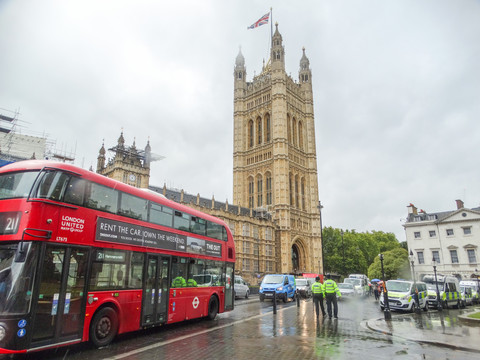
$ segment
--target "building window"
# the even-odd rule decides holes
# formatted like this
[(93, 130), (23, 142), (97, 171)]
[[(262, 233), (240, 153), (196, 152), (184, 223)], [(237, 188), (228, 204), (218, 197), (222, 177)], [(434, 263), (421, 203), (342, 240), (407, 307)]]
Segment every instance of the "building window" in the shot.
[(267, 173), (266, 178), (266, 205), (271, 205), (272, 203), (272, 179), (270, 173)]
[(253, 236), (255, 239), (259, 239), (259, 227), (257, 226), (253, 226)]
[(243, 250), (244, 254), (250, 254), (250, 243), (248, 241), (244, 241), (243, 244)]
[(302, 178), (301, 183), (301, 192), (302, 206), (302, 210), (304, 210), (306, 209), (305, 196), (305, 180), (306, 179)]
[(262, 122), (260, 117), (258, 117), (257, 122), (257, 143), (259, 146), (262, 142)]
[(454, 234), (454, 233), (453, 229), (448, 229), (446, 230), (447, 236), (453, 236)]
[(440, 262), (439, 251), (432, 251), (432, 255), (434, 260), (439, 264)]
[(425, 263), (424, 258), (424, 256), (423, 251), (418, 251), (417, 254), (417, 256), (419, 264), (423, 264)]
[(249, 224), (245, 223), (243, 225), (242, 231), (242, 235), (245, 236), (249, 236), (250, 234), (249, 228)]
[(436, 220), (437, 219), (437, 215), (428, 215), (427, 218), (429, 220)]
[(257, 207), (262, 207), (263, 205), (263, 180), (261, 176), (260, 175), (257, 179)]
[(457, 264), (459, 263), (458, 259), (457, 250), (450, 250), (451, 260), (452, 264)]
[(414, 232), (414, 238), (417, 239), (421, 238), (421, 233), (419, 232)]
[(299, 122), (298, 128), (299, 138), (299, 148), (303, 150), (303, 126), (302, 122)]
[(273, 262), (269, 261), (267, 261), (266, 264), (266, 272), (271, 272), (269, 273), (273, 272)]
[(266, 245), (266, 255), (269, 256), (273, 256), (273, 246), (271, 245)]
[(266, 228), (265, 231), (265, 238), (267, 241), (271, 241), (272, 239), (272, 228)]
[(299, 179), (297, 174), (295, 177), (295, 204), (294, 204), (296, 208), (299, 208), (300, 203), (299, 200)]
[(250, 148), (253, 147), (254, 141), (254, 125), (252, 120), (250, 120), (248, 124), (248, 144)]
[(265, 119), (265, 141), (266, 143), (270, 142), (271, 138), (270, 123), (270, 115), (268, 114), (266, 114)]
[(248, 192), (249, 190), (248, 200), (249, 198), (249, 208), (253, 208), (254, 206), (254, 182), (253, 178), (249, 178), (249, 182), (248, 184), (249, 188)]
[(250, 271), (250, 260), (248, 259), (244, 259), (243, 262), (243, 270), (246, 271)]
[(471, 227), (464, 227), (463, 229), (464, 235), (471, 235)]
[(429, 232), (429, 236), (432, 237), (436, 237), (436, 231), (434, 230), (430, 230)]
[(473, 249), (467, 249), (468, 259), (468, 260), (470, 264), (475, 263), (476, 263), (476, 257), (475, 250)]
[(293, 118), (292, 124), (293, 132), (292, 130), (293, 145), (296, 146), (297, 146), (297, 127), (296, 120), (297, 119)]
[(292, 206), (294, 202), (293, 183), (292, 177), (293, 177), (290, 173), (289, 180), (289, 189), (290, 205)]
[(229, 222), (229, 224), (228, 225), (233, 236), (234, 234), (235, 236), (235, 223), (233, 222)]

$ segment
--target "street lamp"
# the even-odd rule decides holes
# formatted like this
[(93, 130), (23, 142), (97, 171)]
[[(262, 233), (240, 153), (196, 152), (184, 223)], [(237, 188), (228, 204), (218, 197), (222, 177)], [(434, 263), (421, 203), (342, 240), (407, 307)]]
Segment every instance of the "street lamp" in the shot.
[(410, 258), (412, 269), (412, 276), (414, 284), (415, 292), (414, 296), (415, 306), (416, 304), (415, 311), (418, 315), (419, 314), (421, 313), (420, 309), (419, 300), (419, 295), (416, 283), (415, 273), (414, 266), (414, 255), (412, 250), (410, 250)]
[(343, 275), (346, 276), (345, 269), (345, 252), (343, 236), (344, 234), (343, 230), (341, 230), (342, 245), (343, 257)]
[(440, 298), (440, 294), (438, 286), (437, 276), (436, 269), (436, 262), (435, 255), (432, 260), (433, 264), (434, 273), (436, 288), (437, 310), (439, 311), (443, 311), (442, 306)]
[(383, 262), (384, 258), (384, 254), (379, 254), (379, 256), (381, 263), (382, 278), (383, 282), (384, 292), (384, 314), (385, 320), (391, 320), (391, 316), (389, 304), (387, 287), (386, 286), (385, 276)]

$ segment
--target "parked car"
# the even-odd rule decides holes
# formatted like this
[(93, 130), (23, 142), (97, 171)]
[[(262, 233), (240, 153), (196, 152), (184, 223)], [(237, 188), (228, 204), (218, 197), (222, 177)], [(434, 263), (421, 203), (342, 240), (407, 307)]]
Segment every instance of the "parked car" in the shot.
[[(386, 288), (388, 292), (388, 297), (389, 309), (394, 310), (409, 311), (414, 312), (417, 306), (427, 312), (428, 308), (427, 303), (427, 284), (423, 282), (416, 282), (404, 280), (390, 280), (386, 282)], [(383, 310), (385, 306), (383, 295), (380, 298), (380, 308)], [(415, 298), (418, 297), (418, 306)]]
[(282, 299), (285, 303), (290, 297), (293, 301), (295, 299), (296, 291), (296, 286), (295, 279), (293, 275), (278, 274), (267, 274), (263, 279), (260, 285), (259, 290), (259, 297), (262, 302), (266, 299), (273, 299), (275, 294), (275, 299)]
[(356, 295), (354, 287), (354, 285), (350, 283), (338, 283), (337, 286), (342, 296), (340, 299), (345, 299), (352, 298)]
[(250, 291), (248, 284), (244, 281), (242, 277), (238, 276), (234, 276), (234, 288), (235, 298), (245, 298), (247, 299), (249, 297)]
[(302, 297), (304, 298), (308, 298), (312, 296), (312, 283), (311, 279), (301, 278), (297, 278), (296, 280), (297, 294)]

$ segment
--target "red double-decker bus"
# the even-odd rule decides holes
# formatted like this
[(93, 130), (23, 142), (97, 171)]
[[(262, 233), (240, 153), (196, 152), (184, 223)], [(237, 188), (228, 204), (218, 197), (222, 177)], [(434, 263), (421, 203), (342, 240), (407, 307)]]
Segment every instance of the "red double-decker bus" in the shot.
[(67, 345), (91, 340), (95, 346), (104, 346), (110, 343), (117, 334), (202, 317), (213, 319), (217, 314), (234, 309), (234, 296), (232, 282), (234, 271), (235, 248), (231, 232), (224, 222), (219, 219), (174, 202), (157, 193), (136, 188), (68, 164), (45, 161), (23, 161), (0, 167), (0, 353), (22, 353)]

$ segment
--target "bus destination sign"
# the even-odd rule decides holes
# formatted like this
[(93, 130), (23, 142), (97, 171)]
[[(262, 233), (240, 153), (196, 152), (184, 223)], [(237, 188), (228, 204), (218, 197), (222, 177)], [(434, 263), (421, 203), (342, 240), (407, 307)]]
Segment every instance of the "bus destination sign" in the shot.
[(184, 235), (172, 233), (148, 227), (136, 225), (99, 217), (97, 220), (96, 233), (96, 241), (102, 241), (137, 246), (177, 251), (203, 254), (208, 256), (221, 257), (222, 245), (217, 243)]

